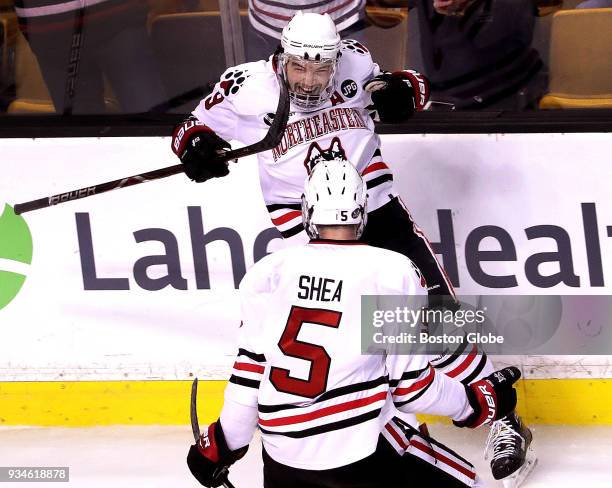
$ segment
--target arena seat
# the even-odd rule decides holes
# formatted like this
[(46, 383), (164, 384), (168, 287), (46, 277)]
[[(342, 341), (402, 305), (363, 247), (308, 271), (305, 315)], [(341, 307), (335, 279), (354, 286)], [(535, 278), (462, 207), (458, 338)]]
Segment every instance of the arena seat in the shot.
[(560, 11), (554, 14), (552, 21), (549, 66), (550, 71), (549, 92), (540, 100), (540, 108), (545, 109), (574, 108), (612, 108), (612, 44), (609, 37), (612, 32), (612, 9), (577, 9)]
[[(226, 64), (220, 13), (216, 11), (197, 12), (160, 15), (151, 20), (151, 36), (154, 50), (157, 57), (161, 76), (169, 98), (177, 97), (202, 87), (211, 89), (223, 71), (227, 68)], [(185, 113), (194, 109), (201, 97), (197, 97), (169, 111)], [(247, 11), (240, 11), (243, 31), (248, 21)]]
[(3, 14), (0, 14), (0, 83), (4, 84), (8, 78), (9, 62), (9, 42), (11, 25), (12, 23), (10, 18)]
[(18, 114), (55, 114), (55, 109), (51, 100), (37, 99), (30, 99), (20, 98), (12, 101), (7, 108), (7, 113)]
[(406, 38), (408, 30), (408, 14), (406, 9), (372, 7), (368, 6), (366, 9), (367, 17), (373, 25), (365, 30), (365, 45), (371, 51), (374, 61), (379, 64), (382, 69), (391, 71), (405, 68), (406, 60)]
[(7, 110), (8, 113), (32, 113), (36, 114), (45, 113), (54, 113), (55, 109), (49, 93), (41, 73), (37, 60), (26, 40), (22, 34), (19, 32), (16, 38), (15, 57), (15, 73), (16, 99), (11, 102)]

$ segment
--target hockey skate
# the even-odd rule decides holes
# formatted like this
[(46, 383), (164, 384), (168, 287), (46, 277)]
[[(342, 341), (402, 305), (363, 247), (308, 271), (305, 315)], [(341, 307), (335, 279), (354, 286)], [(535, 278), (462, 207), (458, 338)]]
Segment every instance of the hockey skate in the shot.
[(534, 468), (537, 463), (537, 458), (531, 445), (532, 439), (532, 433), (522, 422), (515, 412), (493, 423), (487, 441), (485, 449), (485, 459), (488, 459), (488, 453), (492, 450), (491, 468), (494, 479), (503, 481), (504, 488), (518, 488)]

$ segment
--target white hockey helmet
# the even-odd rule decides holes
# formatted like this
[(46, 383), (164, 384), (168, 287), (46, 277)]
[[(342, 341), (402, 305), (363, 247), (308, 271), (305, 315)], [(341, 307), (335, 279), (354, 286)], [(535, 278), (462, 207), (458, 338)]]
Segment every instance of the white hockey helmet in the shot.
[[(334, 80), (341, 44), (341, 40), (333, 20), (328, 14), (306, 13), (298, 11), (285, 27), (282, 32), (281, 41), (282, 53), (280, 57), (283, 74), (289, 83), (289, 92), (291, 100), (295, 106), (305, 110), (314, 110), (327, 101), (332, 95), (335, 85)], [(292, 59), (304, 63), (309, 63), (315, 68), (325, 69), (329, 74), (326, 84), (311, 94), (302, 92), (290, 83), (287, 74), (287, 65)]]
[(306, 181), (302, 202), (303, 224), (308, 235), (312, 238), (320, 237), (317, 225), (357, 225), (356, 235), (358, 239), (363, 232), (367, 221), (367, 188), (356, 168), (348, 161), (339, 158), (328, 161), (319, 162), (314, 168)]

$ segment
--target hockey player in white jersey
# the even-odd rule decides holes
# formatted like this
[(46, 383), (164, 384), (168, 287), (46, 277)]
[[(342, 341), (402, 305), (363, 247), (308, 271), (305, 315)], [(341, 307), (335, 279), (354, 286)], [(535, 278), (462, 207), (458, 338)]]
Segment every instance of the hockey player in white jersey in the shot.
[[(419, 412), (450, 416), (458, 426), (476, 427), (506, 414), (516, 405), (516, 392), (511, 385), (521, 376), (516, 368), (506, 368), (468, 387), (432, 369), (425, 355), (362, 354), (360, 296), (397, 294), (417, 298), (427, 293), (412, 262), (401, 254), (369, 246), (358, 240), (367, 220), (365, 185), (355, 168), (346, 161), (334, 160), (318, 164), (310, 175), (303, 196), (304, 225), (312, 239), (307, 245), (281, 250), (262, 259), (249, 270), (240, 285), (242, 316), (238, 353), (226, 391), (221, 415), (188, 451), (188, 466), (203, 486), (220, 486), (224, 479), (218, 474), (244, 455), (257, 426), (263, 438), (264, 488), (360, 488), (398, 488), (410, 486), (460, 487), (481, 486), (471, 464), (429, 437), (409, 434), (407, 441), (424, 455), (399, 455), (391, 443), (405, 442), (394, 430), (398, 424), (390, 423), (396, 407), (404, 412)], [(436, 459), (430, 465), (425, 454)]]
[[(176, 128), (172, 140), (172, 148), (183, 163), (187, 176), (198, 182), (227, 175), (229, 171), (227, 163), (216, 160), (215, 156), (229, 148), (228, 140), (239, 140), (247, 146), (264, 138), (274, 114), (279, 94), (277, 72), (286, 79), (291, 99), (291, 114), (281, 142), (276, 148), (258, 154), (260, 184), (271, 219), (286, 241), (296, 244), (307, 242), (300, 207), (303, 179), (320, 161), (341, 156), (351, 161), (365, 180), (369, 196), (368, 225), (361, 239), (364, 243), (402, 253), (415, 263), (425, 278), (432, 305), (451, 302), (455, 292), (443, 269), (437, 261), (427, 240), (399, 199), (392, 173), (382, 157), (380, 138), (374, 131), (374, 119), (389, 122), (402, 121), (426, 105), (429, 95), (427, 80), (417, 72), (402, 69), (391, 73), (382, 71), (362, 44), (349, 40), (341, 41), (329, 16), (316, 14), (297, 14), (283, 31), (280, 49), (269, 60), (243, 64), (226, 70), (212, 93), (202, 100), (190, 118)], [(531, 435), (513, 412), (494, 429), (494, 471), (505, 475), (516, 472), (523, 463)], [(431, 361), (434, 367), (467, 385), (491, 373), (493, 368), (485, 353), (474, 350), (452, 351)]]

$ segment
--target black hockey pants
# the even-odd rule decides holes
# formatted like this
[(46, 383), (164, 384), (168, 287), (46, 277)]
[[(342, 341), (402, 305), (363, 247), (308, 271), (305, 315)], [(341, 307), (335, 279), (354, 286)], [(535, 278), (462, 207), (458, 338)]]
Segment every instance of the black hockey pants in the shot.
[(415, 224), (410, 215), (397, 197), (380, 208), (368, 213), (368, 221), (361, 240), (372, 246), (379, 247), (400, 253), (408, 257), (419, 269), (426, 281), (430, 297), (454, 296), (451, 284), (442, 267), (438, 262), (425, 236)]

